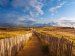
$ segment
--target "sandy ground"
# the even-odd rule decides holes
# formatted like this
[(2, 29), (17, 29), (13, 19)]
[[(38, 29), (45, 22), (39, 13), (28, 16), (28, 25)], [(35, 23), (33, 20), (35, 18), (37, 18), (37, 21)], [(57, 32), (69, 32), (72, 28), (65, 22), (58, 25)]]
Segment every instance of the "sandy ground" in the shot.
[(19, 52), (17, 56), (44, 56), (42, 52), (40, 46), (41, 48), (41, 45), (39, 41), (35, 35), (33, 35), (29, 41), (27, 43), (23, 50)]

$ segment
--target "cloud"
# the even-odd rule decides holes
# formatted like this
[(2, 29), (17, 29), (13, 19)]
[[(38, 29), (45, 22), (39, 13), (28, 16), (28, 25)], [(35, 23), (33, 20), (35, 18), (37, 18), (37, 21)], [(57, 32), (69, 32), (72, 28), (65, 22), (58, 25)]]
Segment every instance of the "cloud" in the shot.
[(42, 9), (43, 3), (39, 2), (36, 0), (31, 0), (29, 4), (31, 5), (29, 6), (35, 7), (33, 8), (37, 11), (36, 12), (42, 15), (44, 14), (43, 10)]
[(63, 20), (58, 22), (57, 23), (58, 26), (69, 27), (75, 27), (75, 21), (67, 20)]
[(75, 18), (62, 17), (54, 21), (56, 24), (55, 26), (59, 26), (66, 27), (75, 27)]
[(24, 11), (27, 10), (34, 12), (35, 12), (41, 15), (44, 14), (43, 10), (42, 9), (42, 5), (44, 5), (40, 2), (36, 0), (28, 0), (30, 1), (26, 0), (13, 0), (12, 5), (14, 8), (22, 8)]
[[(9, 16), (12, 15), (14, 16), (10, 17), (12, 19), (13, 17), (14, 19), (13, 18), (14, 21), (14, 24), (19, 25), (27, 25), (25, 24), (30, 25), (32, 24), (28, 23), (28, 21), (31, 22), (35, 22), (37, 20), (33, 18), (35, 17), (33, 17), (29, 15), (24, 15), (16, 14), (12, 13), (14, 14), (9, 14)], [(12, 21), (12, 22), (13, 22), (13, 21)]]
[[(3, 13), (0, 13), (0, 14), (4, 14), (3, 17), (0, 15), (0, 17), (2, 20), (8, 22), (8, 23), (13, 23), (13, 24), (25, 24), (25, 21), (36, 21), (36, 19), (39, 15), (43, 15), (45, 13), (43, 12), (42, 7), (43, 7), (43, 3), (37, 0), (11, 0), (11, 3), (10, 0), (0, 0), (0, 5), (5, 7)], [(4, 12), (4, 11), (7, 11), (7, 13)], [(8, 7), (10, 7), (10, 9)], [(5, 6), (6, 6), (6, 7)], [(1, 20), (0, 20), (1, 21)], [(14, 23), (13, 23), (14, 22)]]
[(56, 6), (49, 9), (49, 11), (53, 14), (57, 12), (58, 10), (59, 9), (64, 6), (65, 3), (66, 5), (66, 2), (62, 2), (60, 3)]
[(3, 8), (4, 7), (8, 6), (9, 2), (9, 0), (0, 0), (0, 4)]
[(28, 1), (24, 0), (13, 0), (12, 3), (11, 3), (14, 8), (26, 8), (27, 5), (28, 7)]
[[(17, 24), (17, 25), (21, 24), (25, 25), (24, 24), (30, 25), (28, 24), (33, 24), (33, 23), (38, 22), (43, 23), (44, 21), (44, 23), (48, 22), (46, 23), (51, 22), (51, 18), (49, 21), (46, 17), (48, 17), (48, 14), (46, 10), (45, 12), (46, 9), (50, 11), (51, 14), (52, 12), (53, 16), (58, 10), (64, 6), (67, 2), (63, 0), (64, 1), (60, 0), (55, 1), (57, 0), (11, 0), (11, 3), (10, 0), (0, 0), (0, 6), (4, 6), (2, 7), (0, 7), (1, 8), (5, 9), (3, 10), (0, 9), (0, 19), (3, 19), (1, 20), (0, 21), (1, 22), (2, 21), (3, 22), (4, 21), (5, 23), (5, 21), (9, 23)], [(59, 26), (59, 24), (62, 25), (62, 24), (69, 25), (67, 24), (71, 25), (69, 23), (73, 24), (70, 22), (74, 22), (72, 20), (75, 18), (69, 18), (67, 19), (67, 17), (62, 17), (60, 18), (59, 18), (57, 22), (58, 24)], [(44, 18), (45, 17), (45, 19), (40, 19), (43, 18)], [(47, 2), (50, 1), (50, 3)], [(49, 4), (50, 8), (48, 6)], [(60, 23), (63, 22), (64, 21), (64, 23)], [(51, 4), (54, 3), (56, 4)], [(66, 21), (63, 20), (65, 20), (66, 18)], [(41, 15), (42, 17), (40, 17)], [(29, 23), (30, 21), (31, 23)], [(3, 8), (4, 7), (6, 8)], [(44, 17), (43, 16), (44, 14)], [(68, 21), (69, 20), (71, 21)]]
[[(26, 15), (22, 15), (18, 16), (16, 22), (21, 23), (25, 24), (24, 23), (24, 21), (28, 20), (31, 21), (36, 21), (36, 17), (40, 15), (43, 15), (44, 13), (42, 9), (43, 5), (43, 3), (36, 0), (13, 0), (11, 5), (13, 5), (11, 6), (15, 9), (21, 9), (25, 14)], [(14, 15), (15, 15), (15, 14), (14, 13)]]
[(25, 15), (27, 16), (22, 16), (18, 17), (17, 21), (16, 22), (17, 25), (26, 26), (30, 26), (34, 24), (35, 24), (36, 20), (31, 17), (31, 19), (29, 15)]
[(57, 20), (68, 20), (75, 21), (75, 18), (73, 17), (61, 17)]

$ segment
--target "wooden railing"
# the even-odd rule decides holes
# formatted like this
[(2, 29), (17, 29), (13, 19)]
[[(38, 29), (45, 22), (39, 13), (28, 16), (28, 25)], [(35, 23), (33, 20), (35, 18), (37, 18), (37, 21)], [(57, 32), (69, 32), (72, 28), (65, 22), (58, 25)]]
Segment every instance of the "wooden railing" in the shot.
[(30, 38), (32, 34), (30, 33), (27, 34), (14, 37), (7, 38), (3, 39), (0, 39), (0, 56), (16, 56), (19, 51), (22, 50), (25, 45), (25, 43), (29, 40), (29, 36)]
[[(49, 47), (47, 49), (49, 50), (46, 50), (50, 52), (45, 55), (50, 54), (47, 56), (72, 56), (72, 52), (73, 42), (66, 39), (64, 37), (60, 38), (49, 35), (43, 34), (44, 33), (39, 33), (35, 31), (34, 30), (35, 35), (39, 38), (37, 39), (42, 39), (39, 41), (42, 41), (42, 46), (44, 42), (44, 45), (47, 45)], [(44, 54), (46, 52), (45, 50)]]

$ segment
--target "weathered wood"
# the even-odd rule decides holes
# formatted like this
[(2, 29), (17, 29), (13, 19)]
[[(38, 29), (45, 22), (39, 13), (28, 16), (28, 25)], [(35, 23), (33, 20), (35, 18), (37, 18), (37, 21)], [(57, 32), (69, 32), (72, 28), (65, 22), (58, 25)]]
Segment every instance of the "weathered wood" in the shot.
[(16, 56), (19, 51), (22, 50), (25, 45), (25, 44), (23, 43), (28, 41), (30, 36), (28, 37), (25, 35), (19, 35), (21, 36), (12, 37), (8, 38), (0, 39), (0, 56)]
[(49, 48), (49, 50), (50, 56), (72, 56), (72, 52), (73, 42), (72, 42), (67, 39), (63, 38), (63, 35), (62, 38), (59, 38), (52, 36), (47, 35), (42, 33), (42, 34), (37, 32), (33, 32), (38, 36), (36, 37), (39, 37), (41, 41), (44, 41), (41, 43), (45, 42), (43, 43), (48, 44)]

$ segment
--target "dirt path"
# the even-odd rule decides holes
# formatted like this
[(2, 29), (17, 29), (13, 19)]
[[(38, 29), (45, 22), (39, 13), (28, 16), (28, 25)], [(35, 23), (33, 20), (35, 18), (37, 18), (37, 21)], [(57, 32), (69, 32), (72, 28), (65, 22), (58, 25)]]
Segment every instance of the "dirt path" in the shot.
[(41, 45), (37, 37), (33, 34), (33, 35), (29, 41), (27, 43), (23, 50), (21, 51), (20, 52), (17, 56), (44, 56), (41, 50)]

